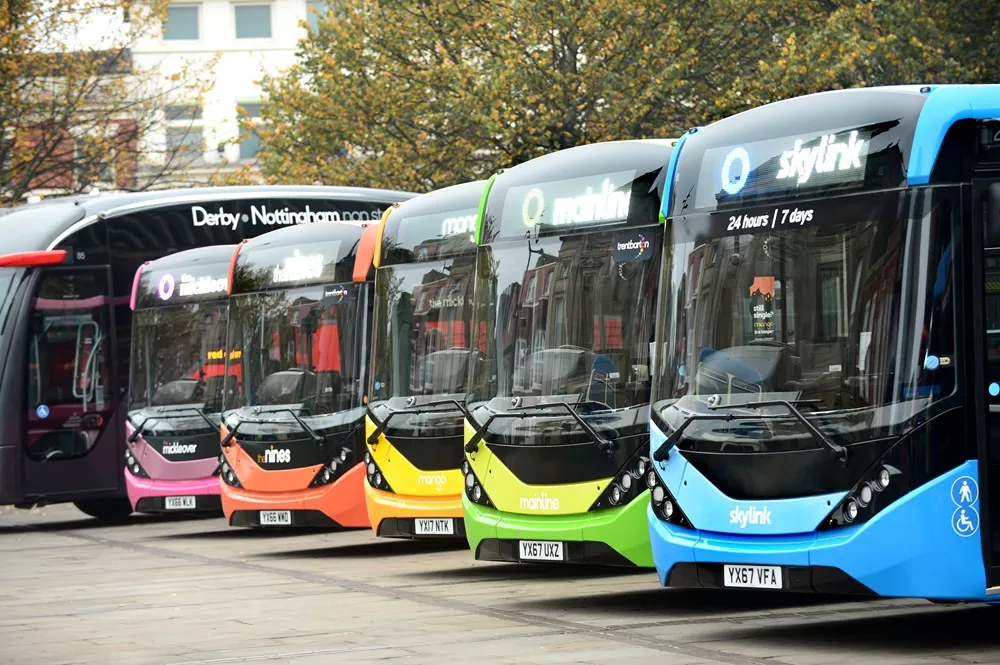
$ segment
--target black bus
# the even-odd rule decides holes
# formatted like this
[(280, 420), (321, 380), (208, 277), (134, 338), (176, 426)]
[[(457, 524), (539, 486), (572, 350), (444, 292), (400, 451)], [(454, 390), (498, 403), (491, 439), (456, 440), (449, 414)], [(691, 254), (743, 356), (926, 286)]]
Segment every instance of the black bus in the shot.
[(107, 519), (124, 517), (131, 512), (121, 472), (124, 453), (125, 400), (128, 384), (132, 313), (129, 304), (134, 275), (141, 264), (178, 251), (204, 246), (235, 243), (277, 228), (328, 221), (378, 222), (387, 206), (415, 196), (406, 192), (359, 188), (254, 186), (75, 196), (26, 205), (0, 218), (0, 444), (0, 505), (30, 506), (71, 501), (89, 515)]

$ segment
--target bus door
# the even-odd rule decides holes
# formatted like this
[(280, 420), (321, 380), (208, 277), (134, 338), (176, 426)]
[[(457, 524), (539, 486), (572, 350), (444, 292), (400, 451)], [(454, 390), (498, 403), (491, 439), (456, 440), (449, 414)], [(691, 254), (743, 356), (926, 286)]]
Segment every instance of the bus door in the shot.
[(30, 325), (26, 363), (25, 417), (26, 426), (23, 493), (27, 499), (55, 498), (59, 495), (77, 496), (91, 492), (104, 492), (119, 489), (123, 465), (119, 457), (119, 425), (113, 415), (118, 402), (112, 363), (115, 346), (109, 269), (104, 267), (46, 269), (36, 285), (30, 304)]
[[(987, 585), (994, 593), (1000, 585), (1000, 182), (974, 182), (972, 191), (974, 218), (976, 212), (981, 211), (986, 215), (985, 223), (972, 224), (973, 243), (979, 239), (975, 237), (982, 231), (981, 297), (983, 305), (981, 318), (976, 326), (984, 331), (985, 356), (980, 364), (982, 375), (974, 378), (979, 380), (978, 395), (972, 393), (970, 401), (973, 405), (985, 403), (985, 442), (979, 446), (979, 486), (974, 492), (978, 509), (977, 517), (983, 523), (974, 525), (982, 531), (984, 560), (987, 566)], [(977, 296), (974, 284), (973, 297)]]

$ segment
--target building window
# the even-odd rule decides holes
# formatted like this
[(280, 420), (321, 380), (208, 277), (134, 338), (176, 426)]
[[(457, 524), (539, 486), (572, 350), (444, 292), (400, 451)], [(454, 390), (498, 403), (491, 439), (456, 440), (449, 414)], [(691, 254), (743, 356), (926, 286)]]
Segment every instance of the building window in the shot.
[(185, 160), (202, 156), (204, 148), (203, 136), (201, 127), (167, 127), (166, 132), (166, 139), (167, 149), (171, 154), (176, 153), (179, 159)]
[(261, 140), (254, 126), (260, 121), (261, 103), (255, 102), (253, 103), (242, 103), (238, 105), (242, 108), (242, 115), (244, 122), (251, 126), (246, 126), (241, 129), (241, 139), (239, 145), (239, 160), (251, 160), (255, 158), (260, 150)]
[(202, 120), (202, 109), (197, 105), (171, 105), (166, 107), (165, 112), (167, 122)]
[(199, 7), (195, 5), (170, 5), (167, 10), (167, 18), (164, 28), (163, 39), (168, 41), (195, 40), (200, 39), (199, 28)]
[(252, 129), (247, 129), (245, 135), (239, 144), (240, 154), (240, 160), (250, 160), (255, 158), (260, 150), (261, 140), (256, 131)]
[(236, 39), (262, 39), (271, 38), (272, 34), (271, 23), (271, 4), (254, 4), (250, 5), (235, 5)]
[(308, 26), (311, 32), (317, 32), (319, 23), (326, 15), (328, 8), (327, 0), (307, 0), (307, 20)]
[(166, 160), (176, 160), (181, 163), (187, 164), (203, 158), (204, 146), (203, 130), (201, 126), (202, 110), (199, 105), (172, 105), (165, 108), (166, 123)]

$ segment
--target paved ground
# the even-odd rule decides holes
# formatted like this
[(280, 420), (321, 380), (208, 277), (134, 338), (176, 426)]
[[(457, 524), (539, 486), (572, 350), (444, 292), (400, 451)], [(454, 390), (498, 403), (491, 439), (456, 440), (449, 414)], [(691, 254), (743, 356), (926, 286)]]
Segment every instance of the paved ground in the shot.
[(468, 551), (436, 544), (375, 540), (368, 531), (283, 533), (227, 528), (221, 519), (185, 520), (136, 517), (128, 526), (102, 527), (66, 505), (28, 511), (0, 509), (0, 665), (274, 663), (297, 665), (382, 662), (433, 663), (579, 663), (781, 665), (936, 663), (1000, 663), (1000, 608), (938, 606), (919, 601), (854, 602), (772, 594), (691, 592), (659, 589), (654, 575), (589, 568), (476, 563)]

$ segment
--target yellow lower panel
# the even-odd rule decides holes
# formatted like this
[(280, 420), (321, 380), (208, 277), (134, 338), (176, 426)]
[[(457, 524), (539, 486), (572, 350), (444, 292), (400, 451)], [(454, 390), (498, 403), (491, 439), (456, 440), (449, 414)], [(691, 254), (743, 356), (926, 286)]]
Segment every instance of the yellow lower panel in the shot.
[(463, 518), (462, 495), (458, 494), (432, 497), (403, 495), (381, 491), (370, 486), (366, 480), (364, 484), (365, 498), (368, 517), (374, 533), (378, 534), (379, 524), (385, 519), (394, 518), (398, 519), (431, 518)]

